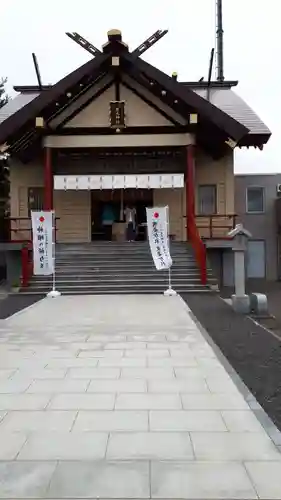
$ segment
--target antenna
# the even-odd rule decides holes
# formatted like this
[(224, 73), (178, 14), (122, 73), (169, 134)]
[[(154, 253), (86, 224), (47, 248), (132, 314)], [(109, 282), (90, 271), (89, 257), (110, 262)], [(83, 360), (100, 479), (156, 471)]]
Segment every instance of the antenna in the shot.
[(212, 75), (213, 66), (214, 54), (215, 50), (216, 49), (212, 48), (210, 58), (209, 68), (208, 77), (208, 85), (207, 96), (207, 100), (210, 100), (210, 90)]
[(222, 0), (216, 0), (216, 6), (217, 10), (216, 14), (217, 20), (217, 32), (216, 30), (217, 36), (217, 80), (221, 82), (225, 81), (224, 80), (224, 72), (223, 43), (223, 39), (224, 33), (223, 29), (222, 8)]
[(41, 91), (42, 89), (42, 82), (39, 67), (36, 55), (34, 54), (36, 53), (32, 53), (32, 56), (34, 65), (37, 78), (39, 90)]

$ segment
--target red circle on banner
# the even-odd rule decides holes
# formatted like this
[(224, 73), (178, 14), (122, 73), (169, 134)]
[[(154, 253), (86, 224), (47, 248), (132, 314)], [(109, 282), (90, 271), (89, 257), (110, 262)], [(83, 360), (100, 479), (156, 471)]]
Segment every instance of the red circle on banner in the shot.
[(157, 219), (159, 218), (159, 213), (157, 212), (154, 213), (154, 218)]
[(39, 219), (40, 222), (44, 222), (45, 220), (45, 219), (42, 215)]

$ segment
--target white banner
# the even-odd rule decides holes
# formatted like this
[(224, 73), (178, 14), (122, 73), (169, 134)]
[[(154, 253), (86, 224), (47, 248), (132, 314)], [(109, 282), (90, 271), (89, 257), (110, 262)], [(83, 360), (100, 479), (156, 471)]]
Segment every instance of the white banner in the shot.
[(154, 262), (155, 266), (157, 270), (168, 269), (172, 266), (172, 260), (170, 255), (168, 235), (168, 228), (169, 224), (168, 215), (168, 207), (154, 207), (152, 208), (146, 208), (147, 220), (147, 226), (148, 236), (151, 252)]
[(54, 213), (51, 211), (31, 211), (32, 224), (33, 244), (33, 262), (34, 270), (33, 268), (34, 275), (52, 275), (54, 272), (53, 245), (53, 219)]

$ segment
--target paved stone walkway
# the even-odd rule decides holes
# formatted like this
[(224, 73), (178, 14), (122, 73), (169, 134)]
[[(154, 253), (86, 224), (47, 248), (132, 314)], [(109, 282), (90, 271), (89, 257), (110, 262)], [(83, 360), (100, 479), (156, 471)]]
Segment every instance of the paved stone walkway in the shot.
[(0, 498), (26, 499), (33, 498), (61, 499), (65, 498), (140, 499), (281, 499), (281, 456), (194, 322), (184, 302), (178, 297), (148, 296), (62, 297), (56, 299), (45, 299), (0, 324)]

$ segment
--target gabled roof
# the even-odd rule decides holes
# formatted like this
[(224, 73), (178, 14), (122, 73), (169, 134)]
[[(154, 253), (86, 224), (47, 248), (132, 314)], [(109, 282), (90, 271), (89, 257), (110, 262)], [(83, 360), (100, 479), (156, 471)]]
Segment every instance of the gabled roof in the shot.
[[(249, 138), (252, 134), (261, 136), (259, 147), (270, 138), (270, 132), (243, 100), (228, 88), (222, 85), (211, 86), (208, 100), (207, 90), (203, 85), (198, 83), (196, 88), (192, 87), (194, 83), (181, 83), (129, 52), (126, 45), (117, 40), (111, 38), (104, 48), (104, 53), (98, 53), (94, 58), (68, 75), (53, 86), (45, 86), (41, 92), (35, 87), (14, 87), (23, 92), (0, 110), (0, 144), (7, 142), (10, 146), (16, 143), (30, 144), (38, 136), (35, 127), (35, 120), (36, 116), (42, 116), (47, 123), (65, 109), (87, 89), (102, 79), (106, 73), (112, 70), (111, 65), (112, 56), (118, 56), (120, 60), (118, 70), (128, 74), (133, 80), (147, 89), (182, 116), (187, 116), (191, 113), (197, 113), (199, 117), (198, 131), (203, 136), (212, 127), (215, 135), (209, 141), (219, 141), (223, 144), (230, 138), (239, 144), (254, 145)], [(232, 86), (237, 82), (231, 82)]]
[[(123, 57), (128, 62), (129, 67), (125, 69), (143, 85), (150, 85), (150, 90), (154, 92), (154, 84), (158, 84), (159, 87), (171, 93), (173, 97), (179, 100), (179, 106), (184, 105), (189, 106), (203, 118), (214, 124), (219, 129), (225, 132), (231, 138), (237, 142), (250, 131), (246, 127), (234, 119), (205, 99), (188, 87), (184, 89), (182, 85), (176, 80), (161, 71), (140, 58), (135, 58), (129, 53), (125, 53)], [(160, 92), (155, 92), (161, 95), (161, 89)]]
[[(246, 102), (235, 92), (230, 88), (210, 88), (209, 97), (211, 103), (226, 113), (234, 119), (249, 129), (249, 136), (264, 136), (268, 140), (271, 134), (270, 130)], [(208, 90), (201, 87), (194, 87), (194, 91), (203, 98), (207, 99)], [(243, 146), (243, 140), (241, 142)]]
[(39, 93), (36, 98), (32, 99), (28, 104), (20, 108), (14, 113), (9, 116), (5, 121), (5, 126), (3, 122), (0, 125), (0, 143), (4, 142), (14, 134), (18, 132), (20, 128), (27, 124), (28, 121), (33, 120), (44, 112), (49, 105), (56, 104), (56, 100), (59, 99), (67, 93), (69, 89), (71, 89), (82, 82), (88, 83), (93, 77), (98, 76), (103, 69), (104, 63), (109, 59), (109, 55), (101, 53), (65, 77), (54, 85), (49, 89)]
[[(249, 135), (255, 135), (260, 134), (270, 136), (271, 134), (270, 130), (246, 102), (235, 92), (228, 86), (228, 82), (225, 83), (225, 86), (217, 85), (217, 82), (211, 82), (210, 91), (210, 102), (218, 108), (225, 112), (230, 116), (249, 129)], [(4, 106), (0, 110), (0, 123), (5, 120), (11, 115), (26, 105), (32, 100), (36, 98), (40, 93), (38, 86), (15, 86), (14, 89), (21, 93), (11, 100)], [(198, 82), (180, 82), (182, 86), (187, 86), (191, 88), (199, 95), (205, 99), (207, 98), (207, 91), (206, 84), (198, 86)], [(49, 85), (48, 89), (52, 87)]]

